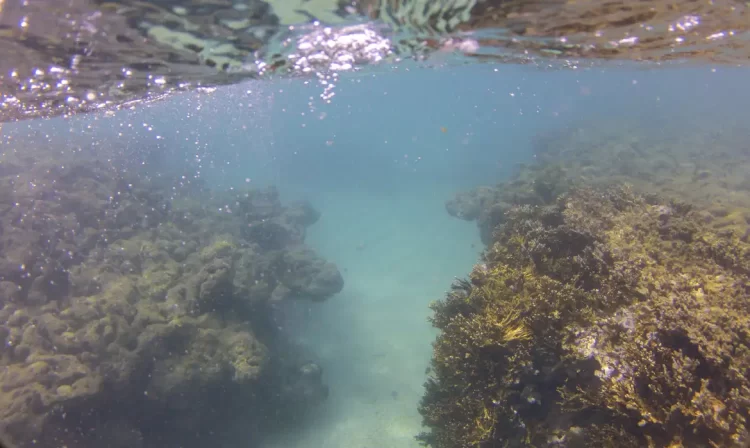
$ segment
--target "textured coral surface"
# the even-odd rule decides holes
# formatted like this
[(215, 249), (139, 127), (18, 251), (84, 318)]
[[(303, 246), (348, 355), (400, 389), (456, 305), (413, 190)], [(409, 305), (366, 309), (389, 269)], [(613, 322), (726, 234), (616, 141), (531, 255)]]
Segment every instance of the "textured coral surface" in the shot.
[(172, 185), (127, 176), (105, 164), (73, 157), (36, 159), (7, 153), (0, 161), (0, 364), (0, 420), (5, 431), (21, 446), (40, 443), (44, 446), (195, 446), (203, 440), (218, 444), (228, 421), (243, 416), (247, 442), (252, 445), (272, 422), (290, 418), (327, 395), (319, 366), (275, 331), (269, 308), (283, 300), (323, 300), (341, 290), (344, 282), (337, 268), (304, 245), (305, 228), (318, 220), (318, 213), (307, 203), (282, 205), (274, 188), (220, 193), (198, 188), (177, 195)]
[[(457, 281), (447, 297), (433, 305), (433, 323), (441, 332), (434, 346), (433, 366), (420, 407), (428, 431), (418, 437), (424, 444), (439, 448), (514, 446), (709, 447), (747, 446), (750, 414), (750, 253), (745, 220), (727, 226), (721, 218), (742, 212), (747, 202), (733, 194), (743, 183), (744, 152), (726, 153), (719, 148), (713, 156), (681, 153), (679, 160), (666, 149), (642, 150), (625, 175), (613, 175), (623, 164), (608, 156), (626, 147), (635, 152), (636, 142), (604, 138), (589, 152), (573, 150), (583, 141), (566, 134), (551, 137), (547, 151), (536, 166), (523, 168), (514, 181), (461, 194), (445, 205), (450, 213), (465, 219), (477, 219), (488, 248), (468, 279)], [(672, 168), (666, 174), (647, 162), (662, 159)], [(679, 188), (689, 180), (710, 185), (704, 189)], [(636, 187), (621, 186), (624, 181), (640, 179)], [(732, 160), (737, 164), (731, 171), (721, 168)]]

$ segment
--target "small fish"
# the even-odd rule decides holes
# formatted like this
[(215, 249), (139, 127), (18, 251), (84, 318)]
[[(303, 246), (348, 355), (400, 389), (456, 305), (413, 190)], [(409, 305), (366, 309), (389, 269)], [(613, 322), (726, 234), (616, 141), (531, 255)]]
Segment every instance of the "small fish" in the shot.
[(441, 127), (440, 129), (442, 133), (446, 133), (447, 132), (447, 128), (445, 127)]

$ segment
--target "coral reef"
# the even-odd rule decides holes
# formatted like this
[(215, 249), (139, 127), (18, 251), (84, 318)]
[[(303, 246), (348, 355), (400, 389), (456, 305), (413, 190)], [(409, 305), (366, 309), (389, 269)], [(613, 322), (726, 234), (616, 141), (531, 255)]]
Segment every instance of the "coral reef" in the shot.
[(271, 426), (300, 414), (326, 397), (328, 388), (322, 382), (321, 369), (309, 354), (285, 340), (271, 320), (268, 309), (276, 300), (323, 300), (341, 291), (344, 282), (337, 268), (304, 245), (305, 228), (317, 221), (318, 213), (306, 202), (283, 206), (275, 189), (212, 193), (199, 189), (181, 197), (174, 189), (126, 175), (101, 162), (51, 155), (36, 158), (9, 152), (0, 157), (0, 389), (0, 424), (18, 446), (192, 446), (215, 442), (226, 422), (242, 416), (247, 446), (252, 446)]
[(574, 184), (570, 179), (565, 170), (558, 164), (541, 164), (530, 166), (523, 165), (514, 178), (506, 182), (502, 182), (492, 187), (479, 187), (470, 191), (457, 193), (454, 198), (445, 202), (446, 209), (449, 214), (458, 218), (470, 221), (476, 220), (480, 231), (480, 236), (483, 243), (488, 246), (492, 244), (493, 232), (496, 227), (504, 222), (506, 213), (514, 205), (542, 205), (554, 202), (558, 195), (566, 191)]
[(434, 325), (443, 331), (435, 345), (434, 366), (421, 407), (429, 431), (419, 437), (426, 444), (438, 447), (481, 446), (741, 446), (747, 445), (748, 363), (747, 275), (750, 202), (746, 194), (748, 159), (746, 126), (726, 122), (723, 131), (700, 129), (668, 133), (666, 123), (649, 128), (620, 122), (568, 128), (540, 135), (533, 141), (534, 164), (522, 166), (510, 181), (461, 193), (446, 203), (447, 212), (462, 219), (476, 220), (487, 250), (467, 281), (458, 281), (447, 299), (434, 305)]
[[(497, 196), (509, 205), (497, 224), (491, 244), (467, 280), (457, 281), (446, 299), (433, 304), (433, 323), (441, 332), (434, 345), (432, 369), (420, 407), (428, 431), (418, 437), (423, 444), (439, 448), (513, 446), (691, 447), (746, 446), (750, 441), (747, 424), (750, 417), (750, 280), (750, 246), (735, 233), (716, 230), (700, 210), (680, 201), (637, 193), (626, 187), (574, 187), (554, 198), (564, 177), (543, 176), (554, 181), (534, 192), (535, 181), (517, 183), (517, 201), (512, 200), (512, 188)], [(476, 217), (486, 212), (486, 202), (472, 213)], [(550, 164), (532, 171), (558, 168)], [(480, 201), (484, 194), (474, 194), (472, 201)]]
[(658, 125), (650, 135), (643, 127), (618, 123), (564, 129), (538, 136), (534, 142), (535, 164), (521, 167), (510, 181), (461, 193), (445, 204), (448, 212), (459, 219), (476, 220), (487, 249), (468, 279), (458, 281), (446, 299), (434, 304), (433, 324), (442, 331), (435, 345), (432, 370), (420, 408), (428, 431), (418, 437), (424, 444), (436, 447), (509, 446), (713, 447), (747, 445), (750, 402), (748, 291), (750, 201), (747, 196), (747, 127), (728, 124), (723, 131), (697, 129), (671, 134)]
[(532, 142), (532, 151), (535, 156), (534, 163), (521, 166), (512, 179), (458, 194), (446, 203), (447, 212), (458, 218), (477, 221), (484, 243), (491, 246), (493, 229), (501, 223), (510, 203), (536, 205), (553, 202), (557, 195), (576, 185), (583, 185), (604, 187), (615, 184), (628, 184), (637, 192), (643, 194), (660, 194), (691, 203), (703, 210), (702, 217), (711, 227), (720, 232), (731, 232), (747, 241), (750, 237), (750, 175), (750, 155), (745, 146), (750, 136), (745, 123), (727, 121), (722, 129), (695, 127), (686, 132), (684, 124), (661, 123), (657, 125), (617, 121), (587, 123), (537, 135)]

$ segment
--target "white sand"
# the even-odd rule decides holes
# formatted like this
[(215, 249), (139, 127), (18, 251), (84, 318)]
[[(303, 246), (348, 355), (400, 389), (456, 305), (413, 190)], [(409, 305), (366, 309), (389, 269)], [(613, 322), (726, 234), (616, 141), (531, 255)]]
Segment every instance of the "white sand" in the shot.
[(417, 410), (431, 353), (431, 343), (436, 333), (427, 321), (430, 301), (441, 299), (455, 276), (464, 276), (476, 261), (481, 247), (475, 225), (450, 217), (444, 210), (444, 200), (452, 195), (452, 191), (403, 191), (397, 195), (377, 195), (359, 192), (328, 192), (313, 199), (322, 216), (308, 236), (308, 243), (328, 259), (337, 263), (345, 278), (345, 287), (341, 294), (322, 304), (312, 304), (307, 327), (298, 329), (302, 338), (314, 348), (325, 371), (324, 378), (332, 390), (329, 399), (317, 409), (314, 416), (299, 432), (287, 434), (267, 443), (266, 448), (395, 448), (419, 446), (413, 437), (421, 431), (421, 417)]

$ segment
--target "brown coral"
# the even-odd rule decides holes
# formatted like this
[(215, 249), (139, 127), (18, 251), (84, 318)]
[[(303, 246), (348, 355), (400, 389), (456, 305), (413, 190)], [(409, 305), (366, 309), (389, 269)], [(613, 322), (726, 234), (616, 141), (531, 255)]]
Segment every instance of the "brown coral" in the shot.
[[(318, 218), (308, 203), (283, 207), (274, 189), (225, 193), (193, 193), (183, 198), (163, 199), (160, 186), (134, 178), (126, 178), (103, 164), (82, 160), (46, 161), (22, 160), (0, 180), (5, 195), (0, 198), (0, 344), (0, 424), (21, 447), (37, 443), (47, 446), (189, 446), (196, 443), (196, 434), (216, 434), (234, 412), (249, 415), (246, 430), (252, 438), (271, 427), (267, 414), (280, 420), (318, 402), (326, 393), (318, 366), (268, 328), (275, 328), (267, 308), (269, 301), (293, 296), (323, 301), (344, 287), (338, 269), (304, 246), (304, 229)], [(260, 221), (274, 223), (273, 233), (245, 232)], [(221, 212), (214, 201), (236, 204), (239, 213)], [(196, 402), (211, 411), (196, 410)], [(273, 292), (287, 289), (283, 297)]]
[(420, 408), (430, 432), (419, 437), (433, 447), (520, 446), (735, 446), (747, 443), (750, 402), (750, 295), (750, 247), (735, 237), (715, 234), (688, 205), (645, 198), (626, 189), (593, 190), (582, 188), (562, 197), (552, 206), (518, 206), (508, 213), (482, 263), (473, 270), (470, 280), (458, 283), (447, 299), (434, 305), (433, 324), (443, 332), (435, 343), (434, 376), (430, 379)]

